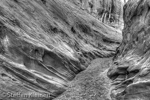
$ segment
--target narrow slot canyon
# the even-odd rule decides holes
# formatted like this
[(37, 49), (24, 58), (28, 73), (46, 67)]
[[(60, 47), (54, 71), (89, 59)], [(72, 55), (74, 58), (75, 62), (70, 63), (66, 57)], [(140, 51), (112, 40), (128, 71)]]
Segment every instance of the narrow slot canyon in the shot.
[(150, 0), (1, 0), (0, 3), (0, 100), (150, 100), (149, 83), (149, 76), (150, 70), (148, 66), (150, 66), (149, 49), (150, 40), (149, 33), (149, 22), (150, 18), (149, 16)]

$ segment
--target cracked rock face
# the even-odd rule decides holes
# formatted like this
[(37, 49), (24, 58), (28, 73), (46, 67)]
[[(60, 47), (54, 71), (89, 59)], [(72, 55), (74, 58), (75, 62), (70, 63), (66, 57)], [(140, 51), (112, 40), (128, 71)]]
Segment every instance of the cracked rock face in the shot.
[(98, 57), (109, 57), (114, 55), (116, 49), (120, 43), (122, 39), (120, 30), (111, 27), (103, 23), (96, 18), (92, 16), (84, 11), (80, 10), (74, 5), (69, 3), (62, 0), (1, 0), (0, 3), (0, 70), (0, 84), (1, 88), (0, 95), (1, 99), (9, 100), (6, 95), (8, 92), (13, 93), (19, 92), (20, 93), (31, 93), (50, 94), (49, 97), (51, 99), (56, 97), (65, 91), (68, 83), (80, 72), (86, 69), (90, 61)]
[(118, 48), (117, 53), (114, 59), (114, 62), (108, 72), (108, 75), (112, 81), (111, 97), (115, 100), (149, 100), (150, 98), (150, 71), (150, 23), (150, 8), (150, 0), (129, 0), (127, 4), (124, 7), (124, 20), (125, 24), (123, 32), (123, 41), (120, 47)]

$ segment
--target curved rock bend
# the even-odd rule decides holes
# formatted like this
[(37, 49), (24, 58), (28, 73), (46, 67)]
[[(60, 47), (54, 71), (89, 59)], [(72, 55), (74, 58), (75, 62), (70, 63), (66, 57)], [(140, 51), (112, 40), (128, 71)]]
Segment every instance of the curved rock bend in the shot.
[(85, 69), (92, 59), (99, 57), (109, 57), (114, 55), (115, 51), (122, 39), (120, 30), (111, 27), (101, 22), (97, 19), (89, 14), (83, 11), (76, 8), (75, 5), (69, 3), (62, 0), (1, 0), (0, 3), (0, 70), (0, 95), (1, 99), (9, 100), (7, 93), (31, 93), (49, 94), (49, 98), (54, 98), (61, 94), (61, 93), (65, 91), (68, 82), (72, 80), (77, 74)]
[(118, 48), (116, 56), (114, 59), (114, 62), (108, 72), (108, 76), (113, 80), (112, 85), (111, 93), (111, 97), (115, 100), (149, 100), (150, 98), (150, 8), (150, 0), (129, 0), (127, 4), (124, 7), (124, 20), (125, 24), (123, 32), (123, 41), (120, 47)]

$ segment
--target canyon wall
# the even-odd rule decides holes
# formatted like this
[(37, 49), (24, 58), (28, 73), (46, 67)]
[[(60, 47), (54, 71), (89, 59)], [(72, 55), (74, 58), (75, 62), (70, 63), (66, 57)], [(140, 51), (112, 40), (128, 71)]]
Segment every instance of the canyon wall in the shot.
[(123, 24), (123, 5), (127, 2), (123, 0), (67, 0), (76, 5), (80, 8), (87, 11), (87, 12), (96, 17), (104, 23), (106, 23), (114, 27), (121, 28), (121, 29), (123, 28), (118, 26), (122, 26)]
[(150, 98), (150, 48), (150, 23), (149, 25), (150, 17), (150, 0), (129, 0), (127, 4), (124, 7), (124, 15), (123, 13), (125, 25), (123, 31), (123, 40), (120, 46), (117, 50), (116, 56), (114, 57), (113, 62), (109, 69), (108, 74), (109, 78), (112, 80), (111, 93), (112, 100), (149, 100)]
[[(56, 97), (65, 91), (68, 83), (80, 72), (86, 69), (91, 61), (96, 58), (101, 57), (101, 58), (110, 57), (114, 55), (117, 48), (122, 40), (121, 30), (110, 26), (102, 22), (92, 15), (81, 9), (77, 6), (69, 1), (59, 0), (1, 0), (0, 3), (0, 71), (0, 95), (1, 99), (9, 100), (9, 93), (31, 93), (48, 94), (50, 100)], [(39, 98), (34, 98), (36, 100), (41, 99)], [(31, 100), (35, 100), (32, 97)]]

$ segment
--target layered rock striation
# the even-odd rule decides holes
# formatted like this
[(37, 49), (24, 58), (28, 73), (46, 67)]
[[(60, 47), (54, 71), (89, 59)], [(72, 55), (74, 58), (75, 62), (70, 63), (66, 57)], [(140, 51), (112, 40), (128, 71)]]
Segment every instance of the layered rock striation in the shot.
[(121, 28), (121, 29), (123, 28), (118, 26), (122, 26), (123, 24), (123, 5), (127, 2), (123, 0), (67, 0), (76, 5), (82, 9), (87, 11), (89, 13), (96, 17), (101, 21), (104, 23), (106, 23), (114, 27)]
[(86, 12), (79, 9), (72, 3), (66, 1), (60, 0), (1, 0), (0, 3), (0, 70), (0, 87), (1, 85), (0, 95), (1, 99), (9, 100), (6, 94), (5, 97), (3, 94), (20, 92), (18, 93), (30, 93), (34, 92), (42, 94), (50, 94), (48, 98), (52, 99), (56, 97), (65, 91), (68, 83), (70, 81), (80, 72), (86, 69), (90, 61), (98, 57), (109, 57), (114, 55), (117, 48), (122, 40), (121, 31), (117, 29), (103, 23), (96, 18)]
[(111, 97), (115, 100), (149, 100), (150, 98), (150, 73), (150, 48), (149, 50), (150, 44), (150, 36), (149, 31), (150, 33), (150, 27), (149, 23), (150, 19), (150, 0), (129, 0), (127, 4), (124, 7), (124, 20), (125, 24), (123, 32), (123, 40), (120, 46), (117, 51), (116, 55), (110, 69), (109, 68), (108, 75), (112, 81)]

